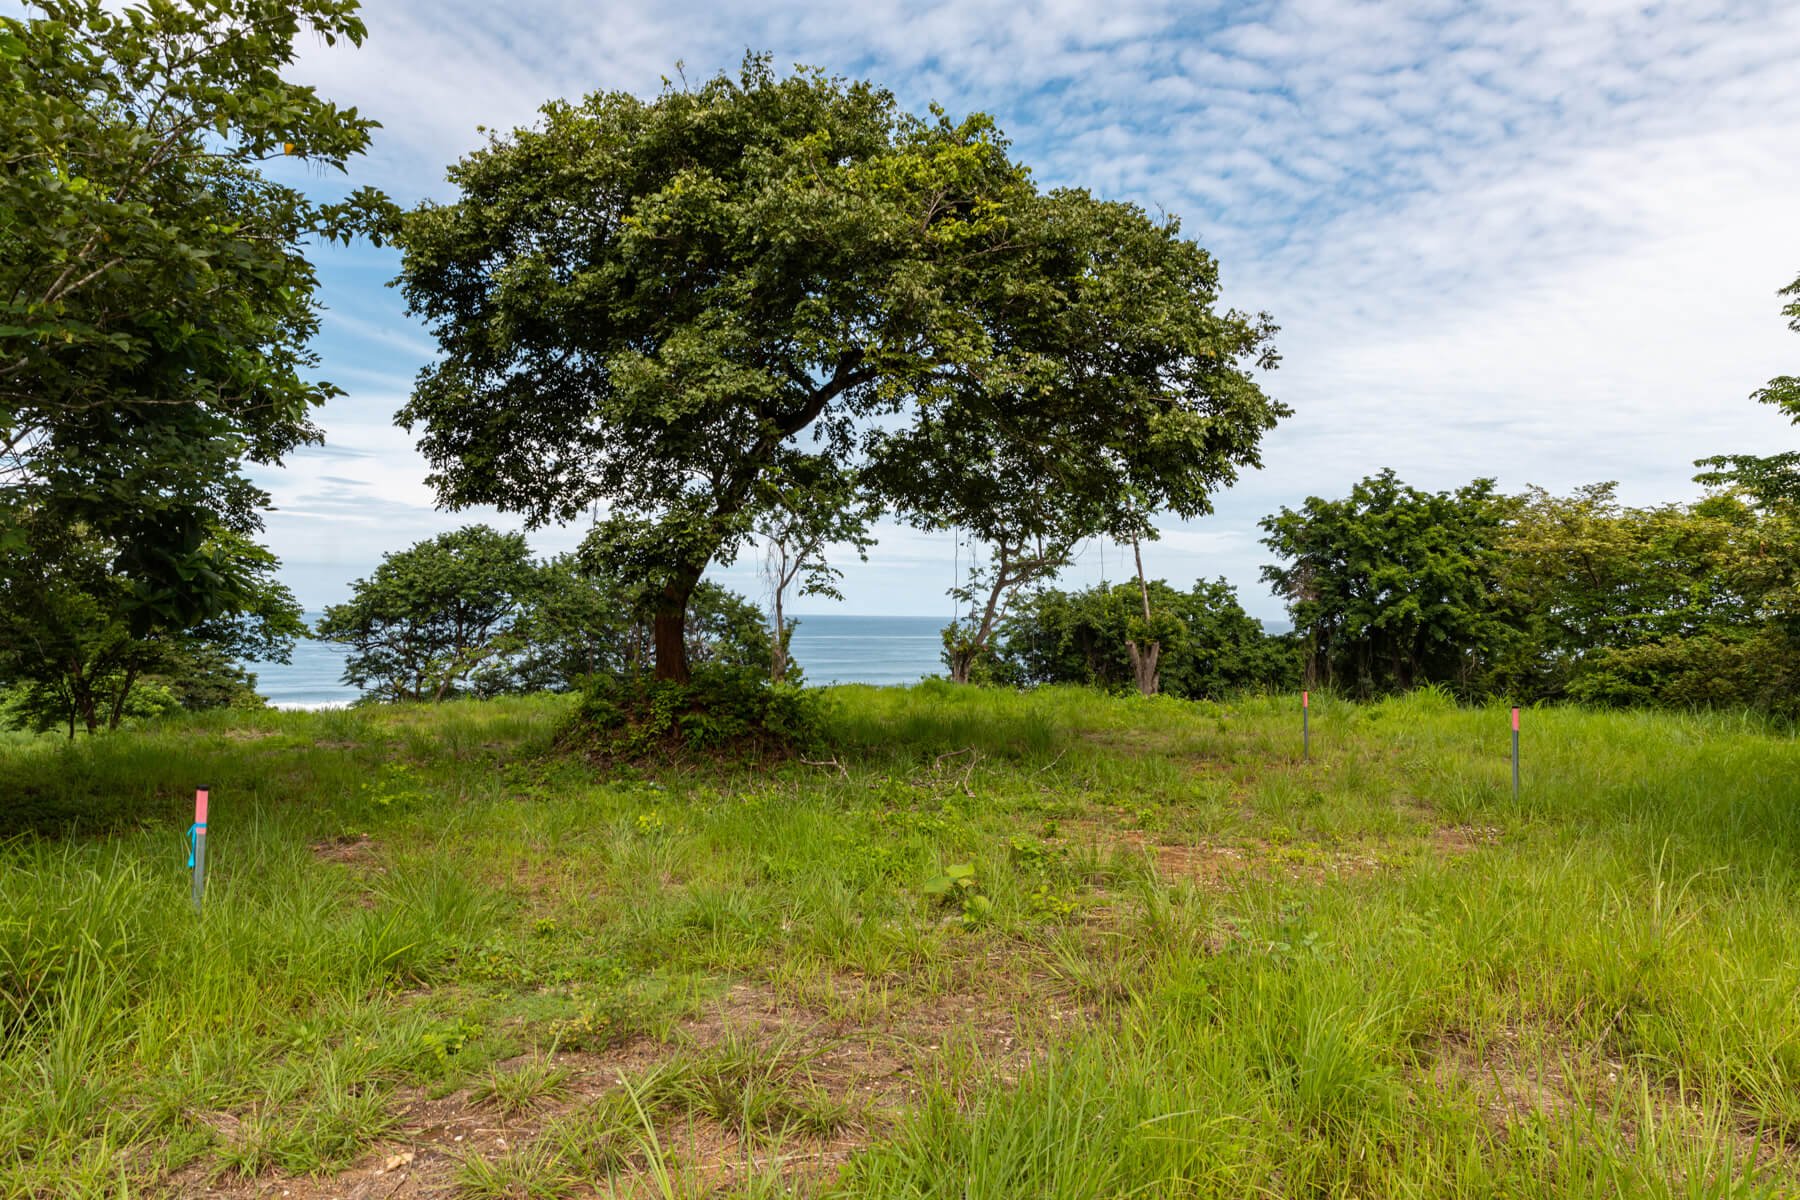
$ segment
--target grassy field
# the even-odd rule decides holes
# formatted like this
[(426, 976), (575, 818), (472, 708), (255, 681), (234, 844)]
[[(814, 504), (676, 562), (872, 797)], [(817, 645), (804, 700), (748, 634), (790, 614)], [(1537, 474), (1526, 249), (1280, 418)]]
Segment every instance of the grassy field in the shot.
[[(224, 714), (66, 745), (50, 739), (0, 743), (0, 819), (19, 834), (0, 847), (0, 1197), (277, 1196), (305, 1197), (822, 1196), (1767, 1196), (1800, 1194), (1800, 747), (1790, 734), (1723, 717), (1528, 711), (1523, 797), (1511, 796), (1505, 711), (1460, 709), (1434, 694), (1368, 706), (1315, 703), (1312, 761), (1302, 763), (1292, 697), (1211, 706), (1049, 689), (1029, 696), (928, 684), (912, 690), (834, 689), (830, 762), (607, 774), (548, 750), (566, 704), (548, 699), (345, 712)], [(211, 883), (203, 917), (190, 911), (183, 839), (196, 783), (212, 786)]]

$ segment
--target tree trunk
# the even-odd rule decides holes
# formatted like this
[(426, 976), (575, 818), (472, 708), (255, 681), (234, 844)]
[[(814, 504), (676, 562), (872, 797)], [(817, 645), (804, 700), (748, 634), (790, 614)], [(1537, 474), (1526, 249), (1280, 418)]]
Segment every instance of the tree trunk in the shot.
[(127, 672), (111, 707), (107, 726), (109, 730), (116, 730), (121, 722), (124, 708), (130, 691), (134, 685), (137, 671), (134, 669)]
[[(1128, 639), (1127, 645), (1133, 668), (1136, 683), (1141, 693), (1146, 696), (1155, 694), (1159, 689), (1158, 664), (1161, 648), (1159, 641), (1151, 641), (1142, 650), (1134, 639)], [(1142, 564), (1141, 552), (1138, 540), (1134, 535), (1132, 544), (1142, 603), (1143, 616), (1147, 628), (1152, 623), (1152, 611)]]
[(686, 684), (691, 681), (686, 634), (687, 612), (692, 592), (699, 579), (700, 569), (683, 569), (675, 574), (657, 596), (653, 613), (654, 666), (652, 679)]
[(785, 628), (782, 589), (778, 588), (775, 593), (773, 609), (774, 621), (771, 649), (772, 658), (771, 669), (771, 681), (778, 684), (784, 681), (787, 660), (784, 634)]
[(1136, 683), (1141, 693), (1147, 696), (1156, 694), (1159, 689), (1158, 663), (1161, 649), (1160, 642), (1154, 640), (1142, 649), (1135, 640), (1128, 640), (1127, 645)]
[(99, 725), (96, 699), (93, 690), (84, 674), (80, 662), (71, 662), (69, 674), (69, 692), (72, 709), (79, 714), (90, 736), (97, 733)]
[(972, 640), (964, 650), (952, 650), (949, 656), (950, 676), (953, 682), (968, 683), (973, 665), (984, 652), (992, 638), (1002, 599), (1007, 589), (1017, 582), (1009, 573), (1009, 549), (1003, 542), (999, 548), (999, 559), (979, 625), (975, 628)]
[(784, 594), (793, 577), (789, 567), (789, 558), (786, 543), (778, 540), (774, 544), (774, 551), (778, 557), (773, 574), (772, 601), (773, 628), (771, 632), (771, 682), (778, 684), (784, 680), (787, 663), (785, 640)]

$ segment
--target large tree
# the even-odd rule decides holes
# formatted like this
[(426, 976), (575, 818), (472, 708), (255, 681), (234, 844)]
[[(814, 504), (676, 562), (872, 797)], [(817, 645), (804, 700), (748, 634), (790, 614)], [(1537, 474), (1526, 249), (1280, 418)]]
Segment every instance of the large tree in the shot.
[(893, 504), (919, 525), (947, 526), (999, 480), (1009, 493), (1005, 533), (1035, 542), (1038, 529), (1093, 528), (1123, 482), (1186, 511), (1279, 413), (1245, 375), (1246, 360), (1267, 360), (1267, 322), (1213, 313), (1213, 265), (1169, 224), (1075, 193), (1039, 194), (988, 118), (908, 117), (885, 91), (804, 71), (781, 78), (753, 56), (739, 75), (666, 90), (653, 101), (613, 92), (545, 107), (539, 125), (497, 137), (451, 169), (459, 199), (419, 209), (404, 222), (402, 286), (413, 310), (432, 323), (443, 355), (423, 372), (402, 419), (421, 433), (440, 496), (451, 507), (493, 502), (538, 523), (571, 519), (596, 502), (611, 508), (596, 543), (609, 572), (652, 585), (657, 675), (686, 678), (682, 612), (707, 564), (731, 561), (781, 500), (769, 478), (810, 479), (822, 496), (851, 491)]
[(354, 0), (153, 0), (120, 8), (93, 0), (33, 0), (22, 17), (0, 17), (0, 544), (21, 553), (27, 511), (79, 524), (114, 550), (116, 573), (130, 584), (131, 622), (140, 632), (227, 617), (232, 592), (215, 587), (227, 543), (217, 533), (253, 534), (268, 498), (242, 474), (244, 460), (267, 464), (318, 435), (308, 414), (335, 390), (312, 377), (315, 277), (303, 250), (310, 239), (344, 235), (380, 205), (369, 193), (340, 204), (319, 204), (261, 174), (264, 159), (286, 157), (334, 170), (365, 148), (373, 123), (284, 77), (302, 37), (360, 42), (364, 30)]

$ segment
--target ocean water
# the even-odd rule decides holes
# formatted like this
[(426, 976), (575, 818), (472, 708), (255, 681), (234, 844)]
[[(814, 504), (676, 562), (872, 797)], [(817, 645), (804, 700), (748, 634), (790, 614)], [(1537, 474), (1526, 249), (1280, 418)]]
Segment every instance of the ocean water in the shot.
[[(942, 671), (940, 633), (946, 617), (827, 615), (800, 616), (790, 646), (808, 684), (854, 683), (905, 684)], [(345, 650), (332, 643), (310, 640), (296, 644), (289, 664), (265, 663), (246, 664), (256, 674), (258, 690), (275, 706), (287, 708), (338, 706), (357, 699), (358, 690), (341, 683)], [(306, 619), (311, 626), (322, 614), (308, 612)]]

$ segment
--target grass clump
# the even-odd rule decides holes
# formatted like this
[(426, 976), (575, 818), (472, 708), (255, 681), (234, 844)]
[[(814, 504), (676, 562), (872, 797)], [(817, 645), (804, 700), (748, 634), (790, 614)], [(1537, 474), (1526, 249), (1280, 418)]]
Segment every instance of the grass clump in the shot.
[(851, 1123), (851, 1108), (814, 1079), (811, 1068), (818, 1055), (789, 1037), (766, 1043), (741, 1030), (730, 1028), (716, 1044), (701, 1050), (690, 1050), (656, 1066), (629, 1086), (646, 1106), (707, 1118), (741, 1135), (830, 1134)]
[(453, 1181), (454, 1195), (465, 1200), (559, 1200), (574, 1193), (581, 1183), (551, 1147), (533, 1144), (507, 1150), (495, 1155), (473, 1154), (461, 1160)]
[(566, 1093), (570, 1074), (568, 1068), (542, 1058), (532, 1058), (505, 1071), (496, 1065), (471, 1091), (471, 1100), (509, 1115), (516, 1115), (530, 1111)]

